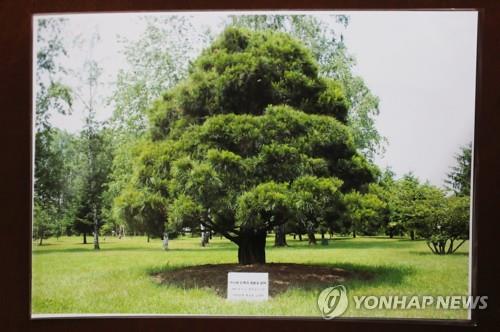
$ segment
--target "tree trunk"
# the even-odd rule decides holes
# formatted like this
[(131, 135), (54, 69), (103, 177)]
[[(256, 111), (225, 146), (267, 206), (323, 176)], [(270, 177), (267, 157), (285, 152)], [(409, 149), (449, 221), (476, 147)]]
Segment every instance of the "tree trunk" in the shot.
[(325, 238), (325, 232), (321, 232), (321, 239), (324, 240)]
[(162, 237), (163, 243), (163, 248), (164, 250), (168, 250), (168, 234), (166, 231), (163, 235), (163, 239)]
[(209, 243), (209, 239), (210, 235), (209, 233), (203, 225), (200, 225), (201, 233), (201, 246), (204, 247)]
[(97, 212), (94, 207), (94, 250), (98, 250), (100, 249), (99, 244), (99, 238), (98, 231), (99, 231), (98, 227)]
[(87, 244), (86, 232), (84, 232), (83, 235), (83, 244)]
[(97, 230), (97, 228), (94, 233), (94, 248), (95, 250), (99, 250), (100, 249), (99, 242), (99, 238)]
[(454, 240), (452, 239), (450, 239), (450, 243), (447, 251), (447, 254), (453, 253), (453, 248)]
[(209, 243), (209, 236), (208, 232), (204, 231), (202, 231), (201, 234), (201, 246), (204, 247)]
[(240, 235), (238, 246), (238, 263), (243, 265), (256, 264), (265, 264), (266, 261), (265, 256), (265, 248), (267, 232), (265, 231), (260, 231), (256, 233), (250, 232), (244, 233)]
[(285, 226), (283, 223), (282, 225), (275, 227), (275, 246), (278, 247), (282, 247), (287, 246), (286, 237)]
[(353, 238), (356, 238), (356, 230), (353, 230), (352, 235), (353, 233)]
[(297, 234), (299, 235), (299, 241), (302, 241), (302, 234), (301, 233)]
[(40, 235), (40, 239), (39, 244), (41, 246), (42, 245), (43, 237), (43, 233), (41, 237)]
[(311, 244), (315, 245), (317, 244), (316, 240), (315, 235), (314, 233), (308, 233), (308, 238), (310, 246)]
[(150, 236), (148, 232), (147, 237), (147, 243), (151, 242), (150, 241)]
[(415, 231), (413, 230), (410, 231), (410, 236), (411, 240), (415, 240)]

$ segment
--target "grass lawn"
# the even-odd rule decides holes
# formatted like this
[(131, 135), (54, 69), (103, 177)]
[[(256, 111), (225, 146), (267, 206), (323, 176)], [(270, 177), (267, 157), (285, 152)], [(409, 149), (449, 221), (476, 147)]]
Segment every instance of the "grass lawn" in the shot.
[[(200, 314), (227, 315), (280, 315), (319, 316), (316, 301), (318, 292), (297, 288), (289, 290), (263, 303), (228, 302), (209, 288), (186, 289), (176, 286), (159, 285), (152, 280), (150, 273), (183, 266), (237, 262), (237, 247), (225, 239), (214, 238), (208, 247), (200, 247), (198, 238), (185, 237), (170, 241), (168, 251), (161, 250), (161, 240), (155, 238), (148, 244), (145, 237), (101, 238), (101, 251), (93, 251), (93, 244), (82, 245), (79, 236), (45, 240), (42, 247), (33, 242), (32, 283), (32, 314), (113, 313)], [(308, 246), (306, 241), (287, 239), (289, 247), (274, 249), (271, 235), (267, 242), (266, 256), (268, 262), (280, 262), (328, 265), (356, 272), (368, 272), (375, 276), (370, 280), (352, 279), (345, 282), (351, 304), (343, 317), (399, 317), (416, 318), (467, 319), (467, 310), (437, 310), (433, 308), (422, 310), (356, 310), (351, 296), (388, 295), (468, 295), (468, 243), (464, 244), (455, 255), (434, 256), (423, 241), (415, 241), (377, 237), (339, 238), (329, 242), (329, 246)]]

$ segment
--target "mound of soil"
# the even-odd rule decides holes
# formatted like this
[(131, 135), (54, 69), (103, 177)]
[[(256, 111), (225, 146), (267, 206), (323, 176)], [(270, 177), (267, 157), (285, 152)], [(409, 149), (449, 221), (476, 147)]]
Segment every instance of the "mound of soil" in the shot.
[[(269, 295), (273, 296), (283, 292), (290, 288), (294, 288), (319, 289), (342, 283), (354, 276), (354, 273), (339, 268), (300, 264), (284, 263), (269, 263), (267, 264), (244, 265), (232, 264), (221, 264), (213, 265), (211, 264), (187, 267), (166, 271), (154, 274), (153, 278), (157, 283), (164, 284), (169, 284), (185, 288), (212, 288), (219, 296), (226, 297), (227, 289), (227, 272), (269, 272)], [(364, 278), (369, 278), (369, 276), (361, 276)]]

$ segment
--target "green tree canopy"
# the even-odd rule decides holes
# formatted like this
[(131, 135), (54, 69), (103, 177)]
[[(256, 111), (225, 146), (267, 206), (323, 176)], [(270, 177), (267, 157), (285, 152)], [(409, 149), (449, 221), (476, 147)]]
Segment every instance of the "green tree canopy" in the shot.
[(454, 196), (446, 197), (443, 195), (435, 195), (428, 198), (418, 206), (418, 214), (420, 218), (420, 223), (417, 232), (420, 236), (426, 239), (428, 246), (433, 253), (441, 255), (447, 254), (451, 254), (457, 251), (469, 237), (470, 202), (468, 197), (461, 196)]
[[(311, 15), (279, 15), (237, 15), (231, 16), (230, 24), (235, 26), (244, 27), (258, 31), (271, 29), (272, 30), (285, 32), (302, 41), (306, 47), (310, 49), (319, 66), (319, 72), (321, 76), (335, 79), (343, 88), (345, 97), (349, 104), (348, 123), (352, 130), (355, 146), (367, 157), (372, 159), (378, 154), (383, 153), (386, 138), (380, 135), (375, 125), (375, 118), (379, 112), (379, 100), (369, 89), (362, 78), (353, 74), (353, 68), (356, 63), (355, 59), (348, 51), (343, 41), (343, 35), (337, 30), (348, 27), (349, 17), (342, 15), (332, 15), (328, 16), (329, 23)], [(336, 22), (336, 26), (331, 23)]]
[(41, 244), (42, 240), (53, 233), (57, 234), (57, 227), (63, 213), (62, 197), (68, 189), (63, 175), (65, 164), (63, 154), (57, 143), (58, 130), (51, 125), (50, 120), (54, 114), (65, 114), (70, 113), (73, 101), (72, 92), (62, 81), (61, 73), (65, 73), (65, 69), (59, 65), (60, 59), (67, 54), (60, 34), (64, 27), (65, 21), (61, 19), (44, 18), (38, 20), (36, 33), (37, 45), (35, 87), (36, 85), (35, 118), (34, 192), (34, 237), (39, 238)]
[[(160, 194), (170, 202), (167, 213), (171, 225), (185, 226), (199, 223), (206, 228), (222, 234), (239, 246), (239, 263), (265, 263), (265, 238), (267, 231), (292, 219), (296, 205), (294, 190), (304, 196), (310, 193), (319, 202), (328, 202), (339, 193), (355, 189), (361, 190), (374, 178), (375, 170), (355, 149), (352, 134), (346, 124), (348, 106), (341, 87), (335, 80), (319, 77), (317, 65), (310, 52), (296, 40), (286, 34), (269, 31), (253, 32), (244, 29), (228, 28), (191, 66), (188, 78), (167, 92), (151, 111), (151, 143), (162, 145), (167, 149), (153, 154), (150, 159), (143, 160), (143, 165), (153, 165), (148, 188), (152, 187), (153, 183), (168, 182), (168, 188)], [(323, 211), (311, 211), (309, 219), (318, 219)]]
[(472, 145), (470, 142), (469, 144), (461, 147), (459, 153), (455, 155), (456, 164), (451, 169), (450, 173), (448, 173), (448, 178), (445, 183), (448, 185), (450, 190), (454, 192), (458, 196), (470, 196), (471, 181), (472, 150)]

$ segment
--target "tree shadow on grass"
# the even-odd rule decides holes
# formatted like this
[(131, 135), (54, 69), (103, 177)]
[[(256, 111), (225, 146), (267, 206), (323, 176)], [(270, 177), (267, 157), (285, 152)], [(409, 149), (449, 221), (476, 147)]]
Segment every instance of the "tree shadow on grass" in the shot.
[(209, 264), (189, 266), (179, 266), (167, 265), (149, 268), (146, 272), (158, 286), (172, 286), (184, 289), (210, 289), (223, 298), (227, 296), (227, 272), (269, 272), (269, 292), (272, 297), (293, 289), (318, 292), (327, 287), (341, 284), (352, 290), (361, 287), (367, 286), (371, 287), (384, 286), (396, 287), (402, 284), (405, 278), (415, 272), (413, 268), (406, 266), (375, 266), (345, 263), (330, 264), (267, 263), (269, 264), (242, 265), (234, 264)]
[(452, 254), (440, 255), (435, 254), (433, 253), (429, 250), (428, 252), (422, 251), (409, 251), (410, 254), (413, 254), (421, 256), (430, 256), (443, 257), (462, 256), (469, 256), (469, 253), (467, 252), (456, 252)]
[(93, 253), (106, 252), (165, 252), (166, 255), (170, 252), (191, 252), (214, 251), (234, 251), (235, 247), (214, 247), (186, 248), (177, 248), (169, 249), (165, 251), (161, 247), (155, 248), (147, 248), (140, 246), (115, 247), (107, 248), (101, 244), (101, 248), (98, 250), (94, 250), (93, 246), (82, 245), (82, 247), (60, 248), (37, 250), (33, 250), (32, 253), (34, 255), (38, 255), (58, 253), (82, 253), (86, 252), (88, 253), (95, 252)]
[(379, 286), (385, 286), (396, 287), (402, 284), (406, 278), (416, 273), (416, 269), (414, 267), (406, 265), (376, 265), (374, 266), (370, 265), (347, 263), (337, 263), (331, 266), (339, 267), (349, 271), (353, 271), (355, 277), (346, 281), (345, 286), (349, 286), (349, 289), (355, 289), (364, 286), (376, 287)]
[(289, 241), (289, 246), (285, 248), (296, 249), (302, 249), (306, 248), (313, 249), (359, 249), (382, 248), (405, 248), (413, 246), (418, 241), (414, 241), (403, 239), (394, 239), (390, 241), (382, 241), (379, 239), (365, 239), (362, 241), (357, 241), (347, 238), (340, 238), (336, 239), (332, 239), (328, 240), (328, 245), (321, 245), (321, 239), (317, 239), (318, 243), (315, 245), (309, 245), (307, 241)]
[(42, 248), (44, 247), (58, 245), (58, 243), (42, 243), (41, 245), (37, 242), (32, 242), (32, 247), (34, 248), (38, 247)]

